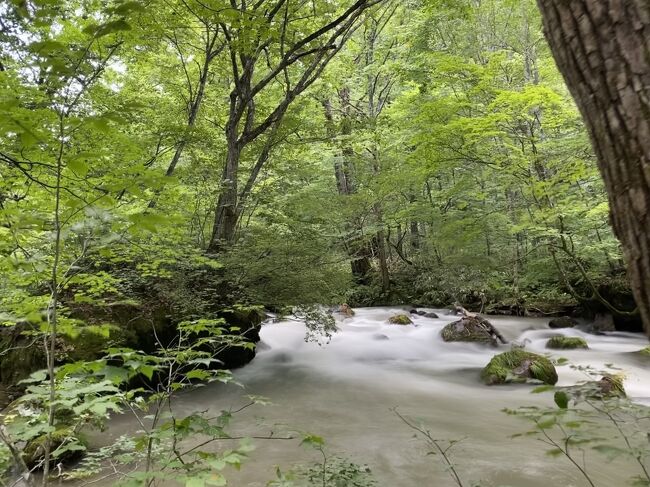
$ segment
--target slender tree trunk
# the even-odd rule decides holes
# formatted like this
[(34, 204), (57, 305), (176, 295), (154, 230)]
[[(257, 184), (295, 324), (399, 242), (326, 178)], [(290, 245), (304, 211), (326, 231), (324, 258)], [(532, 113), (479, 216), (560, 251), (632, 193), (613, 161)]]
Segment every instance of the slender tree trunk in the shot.
[[(360, 283), (367, 283), (372, 267), (370, 260), (371, 253), (367, 243), (363, 239), (363, 224), (359, 221), (354, 221), (348, 224), (348, 233), (350, 237), (346, 243), (346, 249), (351, 258), (351, 272), (356, 281)], [(353, 194), (357, 191), (354, 184), (353, 167), (353, 159), (354, 153), (347, 140), (345, 140), (339, 156), (334, 164), (334, 171), (339, 195), (348, 196)], [(339, 93), (339, 98), (342, 114), (340, 124), (340, 134), (346, 138), (352, 134), (351, 108), (348, 88), (344, 87)], [(334, 117), (330, 100), (325, 100), (323, 104), (327, 125), (328, 136), (333, 139), (338, 135), (336, 130)]]
[(609, 197), (611, 221), (616, 234), (623, 244), (632, 288), (646, 331), (650, 333), (650, 227), (650, 3), (646, 0), (537, 0), (543, 16), (546, 35), (557, 63), (581, 111), (588, 128)]
[(419, 241), (419, 223), (416, 221), (410, 221), (410, 245), (412, 250), (416, 250), (420, 248)]
[[(194, 127), (204, 98), (209, 72), (210, 54), (209, 51), (206, 55), (206, 60), (200, 75), (198, 89), (194, 99), (189, 107), (188, 120), (186, 129), (189, 133)], [(178, 143), (174, 154), (166, 172), (166, 176), (172, 176), (187, 144), (187, 134), (184, 134), (180, 141)]]
[(397, 233), (396, 250), (402, 254), (400, 255), (404, 255), (403, 236), (402, 228), (401, 224), (398, 223), (397, 228)]
[(235, 137), (229, 137), (227, 154), (221, 181), (223, 185), (217, 201), (217, 208), (216, 208), (212, 234), (208, 251), (215, 254), (234, 241), (239, 216), (238, 209), (238, 185), (237, 181), (239, 162), (241, 154), (241, 150)]
[(388, 266), (387, 245), (386, 233), (383, 226), (383, 219), (381, 205), (377, 204), (375, 207), (375, 211), (380, 229), (376, 232), (377, 250), (377, 255), (379, 262), (380, 275), (382, 287), (382, 292), (387, 295), (390, 290), (390, 278)]

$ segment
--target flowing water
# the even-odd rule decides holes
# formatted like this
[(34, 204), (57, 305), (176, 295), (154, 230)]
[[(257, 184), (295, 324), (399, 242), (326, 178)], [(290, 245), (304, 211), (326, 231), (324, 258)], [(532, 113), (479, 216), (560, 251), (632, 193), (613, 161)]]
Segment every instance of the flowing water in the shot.
[[(587, 485), (565, 458), (551, 458), (543, 453), (548, 447), (531, 437), (511, 439), (511, 435), (531, 429), (527, 421), (504, 414), (501, 409), (529, 405), (552, 405), (552, 394), (532, 394), (528, 385), (485, 386), (479, 381), (480, 370), (496, 352), (508, 350), (511, 345), (502, 345), (497, 349), (469, 343), (444, 343), (439, 334), (443, 326), (457, 318), (437, 309), (440, 319), (413, 316), (415, 326), (389, 325), (388, 317), (405, 311), (399, 308), (358, 308), (354, 317), (338, 321), (340, 330), (326, 346), (304, 342), (305, 327), (296, 321), (264, 324), (257, 356), (252, 363), (234, 373), (244, 387), (211, 385), (180, 396), (175, 404), (179, 413), (236, 408), (246, 403), (245, 394), (264, 396), (274, 404), (248, 408), (237, 415), (233, 425), (235, 434), (265, 436), (272, 431), (274, 436), (307, 432), (324, 436), (328, 454), (343, 456), (370, 467), (380, 486), (408, 487), (415, 486), (447, 487), (455, 485), (438, 457), (427, 454), (427, 446), (390, 409), (396, 407), (402, 415), (426, 426), (435, 439), (463, 439), (450, 453), (467, 487), (480, 480), (482, 486), (541, 487)], [(508, 317), (489, 317), (507, 339), (525, 343), (528, 350), (547, 354), (544, 344), (549, 336), (557, 333), (586, 338), (590, 349), (553, 352), (554, 357), (567, 357), (572, 364), (605, 368), (606, 364), (614, 364), (626, 373), (625, 389), (635, 401), (650, 403), (650, 371), (643, 359), (632, 353), (648, 345), (642, 335), (620, 333), (594, 336), (575, 329), (548, 330), (547, 319)], [(275, 464), (286, 470), (296, 464), (316, 461), (320, 458), (315, 450), (299, 445), (300, 440), (259, 440), (254, 441), (257, 447), (240, 472), (231, 472), (229, 485), (261, 487), (274, 478)], [(587, 467), (602, 487), (624, 486), (634, 472), (631, 465), (609, 463), (596, 457), (588, 459)], [(559, 385), (570, 385), (585, 379), (584, 373), (563, 365), (558, 367)], [(133, 422), (126, 416), (113, 419), (108, 435), (114, 437), (135, 429)]]

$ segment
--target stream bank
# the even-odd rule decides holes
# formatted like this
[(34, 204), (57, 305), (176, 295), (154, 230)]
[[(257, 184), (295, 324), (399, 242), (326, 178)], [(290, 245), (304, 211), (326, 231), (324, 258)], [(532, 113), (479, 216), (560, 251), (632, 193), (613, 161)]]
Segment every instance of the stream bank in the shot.
[[(532, 438), (510, 438), (530, 428), (528, 423), (504, 414), (502, 410), (526, 405), (553, 406), (552, 394), (531, 394), (531, 385), (485, 386), (480, 379), (480, 371), (496, 353), (509, 350), (511, 345), (487, 346), (471, 343), (444, 343), (439, 333), (444, 326), (458, 318), (432, 309), (440, 318), (412, 317), (414, 325), (390, 325), (389, 317), (409, 311), (402, 307), (358, 308), (354, 317), (338, 320), (339, 331), (326, 346), (304, 341), (305, 327), (296, 321), (263, 324), (257, 357), (253, 362), (235, 372), (235, 377), (244, 387), (214, 384), (180, 395), (174, 403), (179, 415), (202, 410), (215, 411), (241, 407), (247, 394), (266, 396), (273, 404), (250, 408), (235, 417), (233, 435), (294, 435), (296, 440), (256, 440), (257, 449), (240, 472), (229, 472), (230, 485), (260, 487), (273, 478), (276, 464), (285, 470), (298, 463), (318, 461), (318, 452), (300, 446), (299, 432), (309, 432), (324, 436), (328, 452), (369, 466), (380, 486), (453, 485), (437, 458), (427, 454), (427, 446), (390, 411), (396, 406), (400, 413), (425, 425), (437, 438), (462, 440), (452, 454), (466, 481), (482, 481), (484, 486), (546, 487), (550, 485), (580, 486), (585, 483), (565, 459), (546, 456), (544, 445)], [(524, 343), (527, 350), (569, 360), (569, 364), (605, 369), (611, 363), (626, 374), (625, 389), (632, 400), (650, 405), (650, 371), (648, 359), (633, 353), (647, 346), (647, 338), (639, 334), (616, 332), (593, 335), (575, 328), (550, 330), (547, 319), (497, 316), (489, 318), (509, 342)], [(602, 457), (589, 455), (587, 466), (601, 485), (615, 486), (627, 484), (628, 464), (602, 462)], [(93, 438), (99, 446), (138, 428), (128, 415), (113, 417), (107, 431)], [(546, 349), (547, 339), (556, 334), (581, 337), (589, 343), (589, 349), (553, 351)], [(585, 379), (584, 372), (566, 365), (557, 367), (559, 386), (569, 386)]]

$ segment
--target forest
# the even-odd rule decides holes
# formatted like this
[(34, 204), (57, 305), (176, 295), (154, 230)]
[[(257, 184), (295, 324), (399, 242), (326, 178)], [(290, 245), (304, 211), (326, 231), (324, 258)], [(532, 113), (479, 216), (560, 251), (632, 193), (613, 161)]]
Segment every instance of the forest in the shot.
[(648, 443), (650, 295), (650, 176), (650, 8), (639, 0), (7, 0), (0, 0), (0, 408), (0, 485), (251, 486), (526, 486), (650, 486), (650, 447)]

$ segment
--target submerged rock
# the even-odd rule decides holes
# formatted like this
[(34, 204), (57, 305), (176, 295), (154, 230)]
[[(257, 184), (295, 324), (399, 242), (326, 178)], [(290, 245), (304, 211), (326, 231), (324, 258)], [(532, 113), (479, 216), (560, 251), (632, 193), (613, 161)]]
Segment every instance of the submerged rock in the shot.
[(527, 338), (522, 339), (524, 340), (518, 341), (512, 341), (511, 344), (511, 350), (520, 349), (525, 349), (527, 345), (531, 343), (531, 340)]
[(614, 319), (612, 315), (607, 313), (602, 314), (596, 314), (594, 321), (591, 327), (595, 332), (612, 332), (617, 330), (614, 323)]
[(550, 320), (548, 326), (553, 329), (566, 328), (570, 328), (574, 327), (578, 325), (578, 321), (571, 317), (567, 316), (563, 316), (561, 317), (557, 317)]
[(402, 325), (408, 325), (413, 323), (409, 316), (408, 316), (404, 314), (399, 314), (393, 316), (389, 318), (388, 322), (391, 324)]
[(493, 357), (486, 367), (482, 370), (481, 375), (482, 380), (488, 385), (503, 384), (513, 382), (525, 382), (529, 380), (536, 380), (553, 386), (559, 380), (554, 366), (548, 358), (540, 355), (519, 349), (509, 351), (499, 354)]
[(441, 332), (441, 336), (445, 342), (455, 342), (455, 341), (484, 343), (496, 346), (499, 339), (502, 343), (506, 343), (506, 341), (494, 326), (486, 320), (478, 316), (465, 316), (459, 320), (446, 325)]
[(289, 353), (285, 352), (281, 352), (274, 354), (269, 360), (273, 363), (282, 364), (286, 364), (292, 362), (292, 357)]
[(589, 349), (587, 342), (583, 338), (579, 337), (570, 337), (561, 335), (557, 335), (550, 338), (546, 343), (546, 348), (553, 349)]
[(433, 318), (437, 320), (438, 316), (437, 314), (433, 312), (429, 312), (422, 310), (415, 309), (411, 309), (408, 313), (428, 318)]

